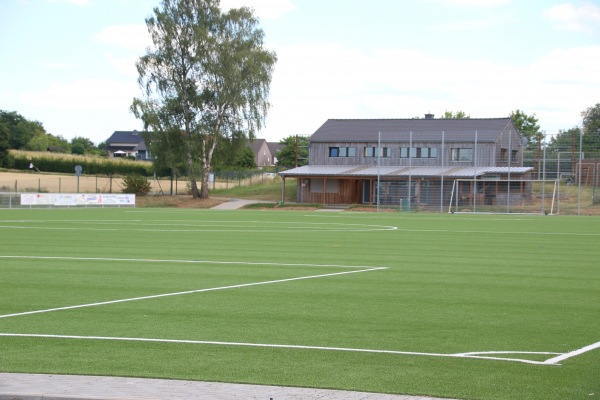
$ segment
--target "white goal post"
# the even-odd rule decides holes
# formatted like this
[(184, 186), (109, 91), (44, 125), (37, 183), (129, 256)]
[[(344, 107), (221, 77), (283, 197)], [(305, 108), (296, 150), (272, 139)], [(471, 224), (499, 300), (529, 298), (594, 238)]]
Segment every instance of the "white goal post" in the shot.
[(453, 183), (448, 208), (448, 213), (496, 213), (501, 214), (512, 213), (553, 215), (558, 213), (559, 180), (524, 180), (478, 179), (470, 178), (468, 179), (455, 179)]

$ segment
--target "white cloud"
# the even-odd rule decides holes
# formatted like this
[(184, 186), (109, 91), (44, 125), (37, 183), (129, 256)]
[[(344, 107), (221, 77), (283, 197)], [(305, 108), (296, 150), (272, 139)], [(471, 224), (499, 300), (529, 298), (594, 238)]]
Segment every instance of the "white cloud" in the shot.
[(132, 50), (141, 53), (152, 44), (150, 35), (145, 24), (132, 24), (128, 25), (115, 25), (107, 27), (93, 36), (94, 40), (101, 43), (108, 44), (127, 50)]
[(19, 108), (26, 115), (31, 115), (43, 122), (48, 132), (57, 135), (61, 135), (68, 139), (77, 136), (84, 136), (97, 143), (106, 139), (116, 130), (141, 129), (141, 123), (128, 111), (134, 97), (140, 95), (140, 90), (134, 79), (127, 83), (101, 79), (86, 79), (64, 83), (53, 83), (40, 90), (22, 93), (19, 100), (21, 104)]
[(592, 31), (597, 30), (600, 23), (600, 8), (592, 4), (588, 4), (577, 7), (569, 3), (554, 6), (549, 9), (544, 10), (543, 16), (548, 19), (555, 22), (559, 28), (574, 31)]
[(82, 110), (113, 110), (128, 109), (134, 96), (139, 95), (139, 89), (133, 79), (131, 83), (123, 83), (101, 79), (85, 79), (66, 83), (52, 83), (44, 89), (38, 91), (22, 93), (20, 97), (23, 104), (29, 106), (76, 112)]
[(538, 116), (541, 127), (551, 134), (580, 123), (580, 111), (598, 102), (597, 95), (600, 91), (600, 77), (597, 73), (597, 67), (600, 63), (600, 46), (595, 46), (553, 51), (531, 64), (524, 66), (492, 63), (488, 61), (440, 58), (423, 52), (402, 49), (365, 51), (348, 49), (336, 44), (313, 44), (277, 49), (279, 59), (273, 78), (270, 100), (274, 105), (269, 114), (266, 128), (259, 136), (274, 139), (294, 134), (310, 135), (329, 118), (404, 118), (421, 117), (428, 112), (439, 115), (446, 110), (462, 110), (476, 118), (506, 117), (517, 108)]
[(292, 11), (297, 7), (289, 0), (221, 0), (221, 8), (224, 10), (228, 10), (232, 8), (238, 8), (244, 6), (254, 9), (257, 16), (261, 19), (275, 19), (288, 12)]

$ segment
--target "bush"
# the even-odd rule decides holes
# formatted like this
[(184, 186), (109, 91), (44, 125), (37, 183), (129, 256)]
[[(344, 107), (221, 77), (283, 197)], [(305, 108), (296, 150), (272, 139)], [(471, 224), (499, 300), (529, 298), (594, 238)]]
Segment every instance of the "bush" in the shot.
[(151, 186), (146, 177), (139, 175), (129, 175), (124, 178), (123, 183), (124, 184), (123, 193), (133, 193), (139, 196), (144, 196), (148, 194), (151, 190)]

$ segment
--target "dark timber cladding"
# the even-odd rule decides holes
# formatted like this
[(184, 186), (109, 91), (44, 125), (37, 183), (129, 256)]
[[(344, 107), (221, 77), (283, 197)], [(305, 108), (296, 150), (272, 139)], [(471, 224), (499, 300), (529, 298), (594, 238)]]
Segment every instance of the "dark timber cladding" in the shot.
[[(326, 121), (309, 139), (309, 165), (282, 172), (285, 187), (286, 178), (297, 178), (298, 202), (312, 202), (330, 204), (373, 203), (377, 201), (391, 204), (406, 203), (410, 205), (433, 206), (443, 203), (450, 194), (452, 185), (456, 179), (463, 178), (504, 181), (512, 179), (529, 179), (530, 168), (522, 168), (524, 142), (510, 118), (480, 119), (435, 119), (431, 117), (424, 119), (333, 119)], [(500, 191), (507, 185), (482, 185), (495, 195), (489, 195), (487, 199), (502, 198)], [(476, 185), (463, 190), (481, 191)]]

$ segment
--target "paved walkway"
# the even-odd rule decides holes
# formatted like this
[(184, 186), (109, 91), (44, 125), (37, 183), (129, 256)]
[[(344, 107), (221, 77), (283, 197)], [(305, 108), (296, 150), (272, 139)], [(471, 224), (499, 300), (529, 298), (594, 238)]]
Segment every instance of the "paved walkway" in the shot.
[(132, 378), (55, 375), (33, 374), (16, 374), (0, 373), (0, 400), (90, 400), (105, 399), (116, 400), (163, 399), (248, 400), (252, 399), (269, 400), (423, 400), (436, 400), (429, 397), (419, 397), (399, 395), (391, 395), (344, 391), (241, 384)]
[(264, 201), (249, 200), (237, 199), (229, 199), (229, 200), (217, 206), (213, 207), (212, 208), (212, 209), (221, 210), (233, 210), (241, 208), (246, 205), (248, 204), (259, 203)]

